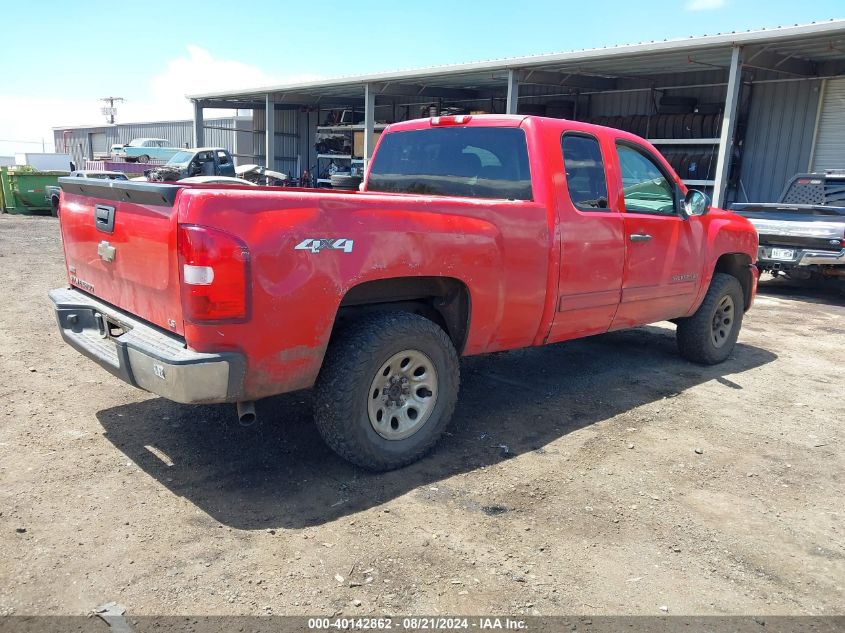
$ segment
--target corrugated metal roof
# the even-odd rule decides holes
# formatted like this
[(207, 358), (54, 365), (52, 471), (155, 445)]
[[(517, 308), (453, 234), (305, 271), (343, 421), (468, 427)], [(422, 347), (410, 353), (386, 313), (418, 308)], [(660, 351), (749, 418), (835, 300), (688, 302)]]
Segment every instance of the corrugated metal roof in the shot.
[(707, 66), (728, 66), (731, 45), (763, 45), (779, 53), (816, 61), (842, 58), (845, 54), (845, 19), (799, 25), (701, 36), (528, 56), (334, 78), (325, 80), (189, 95), (190, 99), (205, 100), (232, 98), (258, 98), (269, 93), (308, 93), (326, 96), (345, 96), (351, 87), (359, 87), (365, 83), (414, 81), (428, 85), (435, 80), (438, 87), (501, 87), (507, 71), (511, 69), (548, 71), (610, 77), (651, 75), (701, 70)]
[[(193, 119), (178, 119), (175, 120), (137, 121), (118, 122), (114, 124), (98, 123), (87, 125), (55, 126), (51, 128), (55, 131), (70, 130), (86, 130), (92, 132), (99, 131), (116, 130), (128, 126), (155, 125), (184, 124), (193, 125)], [(231, 121), (231, 117), (220, 117), (218, 118), (207, 118), (204, 120), (208, 123), (212, 122)]]

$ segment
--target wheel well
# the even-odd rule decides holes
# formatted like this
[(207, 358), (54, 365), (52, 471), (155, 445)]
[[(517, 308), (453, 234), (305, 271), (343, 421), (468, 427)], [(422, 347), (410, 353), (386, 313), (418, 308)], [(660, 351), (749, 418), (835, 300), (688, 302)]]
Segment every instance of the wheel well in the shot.
[(365, 282), (350, 289), (342, 299), (335, 321), (335, 329), (341, 324), (363, 314), (376, 311), (404, 311), (414, 313), (427, 318), (438, 324), (449, 336), (459, 354), (462, 352), (468, 334), (471, 305), (469, 291), (465, 284), (457, 279), (445, 277), (408, 277), (387, 279)]
[(745, 308), (747, 309), (751, 302), (752, 281), (751, 272), (749, 268), (752, 262), (750, 257), (746, 254), (740, 253), (722, 254), (717, 261), (714, 271), (714, 273), (724, 273), (734, 276), (739, 281), (743, 291)]

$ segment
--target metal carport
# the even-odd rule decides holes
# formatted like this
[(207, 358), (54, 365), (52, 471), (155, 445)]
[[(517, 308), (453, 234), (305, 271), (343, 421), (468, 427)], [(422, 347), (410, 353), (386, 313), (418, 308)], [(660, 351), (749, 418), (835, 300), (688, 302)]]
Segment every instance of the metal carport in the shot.
[[(597, 102), (606, 110), (610, 103), (639, 100), (641, 104), (674, 90), (708, 91), (720, 99), (722, 122), (712, 187), (715, 205), (724, 204), (731, 165), (736, 153), (737, 127), (743, 86), (803, 82), (812, 87), (826, 79), (845, 75), (845, 20), (833, 20), (821, 23), (541, 55), (374, 74), (226, 92), (189, 95), (194, 105), (194, 142), (199, 146), (204, 144), (204, 110), (217, 108), (248, 109), (261, 113), (255, 132), (263, 134), (262, 151), (255, 158), (278, 168), (277, 159), (289, 161), (294, 155), (279, 158), (277, 138), (287, 136), (293, 149), (297, 138), (300, 149), (307, 147), (313, 135), (308, 124), (305, 130), (279, 129), (278, 111), (294, 111), (310, 106), (325, 108), (357, 107), (363, 109), (364, 159), (371, 157), (373, 132), (377, 119), (394, 120), (397, 111), (437, 99), (486, 104), (490, 110), (516, 113), (523, 105), (561, 97), (574, 99), (576, 118), (590, 117)], [(773, 127), (770, 134), (783, 133), (785, 128)], [(819, 112), (791, 114), (817, 117)], [(782, 114), (784, 126), (790, 114)], [(818, 96), (810, 101), (818, 106)]]

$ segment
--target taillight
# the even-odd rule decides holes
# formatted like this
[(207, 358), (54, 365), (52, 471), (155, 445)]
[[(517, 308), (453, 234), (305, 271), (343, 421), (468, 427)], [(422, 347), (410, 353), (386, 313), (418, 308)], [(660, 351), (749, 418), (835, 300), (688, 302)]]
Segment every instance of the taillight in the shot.
[(249, 301), (249, 252), (247, 246), (237, 238), (225, 232), (203, 226), (179, 225), (178, 244), (180, 275), (182, 283), (183, 318), (190, 322), (233, 321), (244, 320), (248, 317)]

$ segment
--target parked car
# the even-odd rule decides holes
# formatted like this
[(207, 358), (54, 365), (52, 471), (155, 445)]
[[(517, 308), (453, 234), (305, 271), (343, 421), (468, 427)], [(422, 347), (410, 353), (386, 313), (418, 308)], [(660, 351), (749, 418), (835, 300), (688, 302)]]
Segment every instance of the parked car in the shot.
[[(125, 181), (129, 179), (124, 172), (101, 170), (79, 170), (71, 172), (69, 177), (74, 178), (82, 178), (106, 180), (118, 180)], [(53, 217), (58, 217), (59, 213), (61, 187), (57, 185), (49, 185), (45, 187), (45, 200), (50, 203), (50, 206)]]
[(165, 165), (144, 171), (147, 180), (161, 182), (174, 182), (186, 178), (196, 176), (219, 176), (236, 177), (234, 161), (229, 151), (223, 148), (204, 147), (192, 149), (179, 150), (171, 157)]
[(809, 173), (796, 175), (788, 182), (777, 203), (734, 203), (730, 209), (751, 221), (759, 235), (758, 267), (775, 275), (782, 273), (792, 278), (806, 280), (813, 278), (837, 278), (845, 280), (845, 171), (822, 173)]
[(138, 138), (131, 141), (123, 147), (120, 153), (121, 157), (128, 162), (137, 162), (146, 163), (152, 160), (168, 161), (181, 149), (173, 146), (167, 139), (147, 138)]
[(527, 116), (465, 115), (402, 122), (389, 126), (379, 141), (360, 192), (294, 189), (218, 189), (171, 183), (115, 183), (83, 186), (73, 177), (60, 180), (68, 205), (61, 227), (70, 287), (50, 291), (64, 341), (128, 383), (181, 403), (235, 402), (243, 424), (255, 420), (254, 399), (313, 386), (314, 417), (321, 436), (339, 455), (364, 468), (381, 471), (407, 465), (423, 456), (446, 430), (458, 397), (459, 356), (548, 344), (668, 319), (675, 320), (680, 354), (696, 363), (713, 364), (729, 358), (757, 288), (757, 234), (745, 217), (712, 208), (705, 194), (687, 188), (653, 146), (628, 132), (567, 120)]

